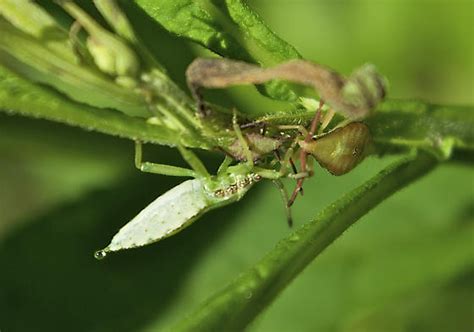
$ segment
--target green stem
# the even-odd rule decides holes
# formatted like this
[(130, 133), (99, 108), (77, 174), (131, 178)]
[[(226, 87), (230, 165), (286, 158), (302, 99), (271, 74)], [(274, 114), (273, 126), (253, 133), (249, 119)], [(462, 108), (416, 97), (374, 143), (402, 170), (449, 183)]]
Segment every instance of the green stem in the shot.
[(48, 43), (30, 36), (20, 31), (7, 22), (0, 18), (0, 64), (14, 72), (23, 76), (32, 81), (44, 83), (54, 87), (74, 99), (87, 104), (102, 107), (108, 107), (120, 110), (128, 115), (145, 117), (149, 116), (144, 99), (131, 90), (117, 85), (104, 74), (86, 66), (79, 66), (75, 61), (71, 51), (64, 42), (62, 53), (52, 51), (47, 47)]
[(246, 327), (262, 310), (266, 308), (289, 283), (325, 249), (345, 231), (361, 217), (385, 199), (400, 189), (431, 171), (438, 164), (434, 158), (426, 154), (406, 157), (385, 169), (361, 186), (355, 189), (325, 209), (312, 221), (302, 226), (288, 237), (282, 240), (276, 247), (251, 269), (243, 273), (229, 285), (210, 298), (200, 309), (181, 322), (174, 330), (181, 331), (195, 331), (240, 330)]
[[(200, 135), (199, 124), (192, 114), (191, 100), (172, 84), (167, 89), (164, 100), (160, 105), (168, 110), (169, 114), (179, 117), (179, 122), (187, 125), (184, 131), (170, 129), (163, 125), (151, 125), (144, 119), (127, 116), (118, 112), (103, 110), (74, 102), (50, 89), (39, 86), (0, 70), (0, 109), (24, 115), (46, 119), (122, 137), (167, 145), (175, 145), (179, 143), (186, 147), (208, 149), (214, 149), (222, 132), (214, 138), (214, 131), (206, 136)], [(421, 149), (434, 154), (440, 159), (446, 159), (454, 152), (458, 160), (474, 160), (474, 111), (472, 107), (447, 106), (433, 105), (417, 101), (388, 100), (382, 104), (372, 116), (364, 121), (369, 125), (373, 141), (376, 143), (376, 152), (380, 154), (395, 152), (399, 153), (401, 149)], [(311, 111), (291, 111), (255, 119), (271, 124), (288, 124), (309, 121), (315, 114)]]
[[(376, 146), (376, 154), (384, 154), (394, 152), (399, 154), (401, 150), (414, 149), (428, 151), (442, 160), (449, 158), (452, 152), (457, 153), (457, 157), (461, 160), (459, 153), (464, 154), (464, 159), (474, 158), (474, 106), (457, 106), (435, 105), (419, 101), (403, 100), (387, 100), (381, 104), (373, 114), (363, 121), (369, 126), (372, 139)], [(291, 110), (258, 118), (256, 121), (279, 125), (297, 124), (307, 126), (314, 116), (314, 110)]]
[(474, 108), (470, 106), (447, 106), (430, 104), (418, 101), (396, 100), (388, 100), (379, 106), (373, 116), (365, 120), (369, 127), (374, 141), (377, 145), (378, 153), (386, 153), (397, 148), (421, 149), (434, 154), (440, 159), (448, 159), (453, 151), (461, 151), (466, 154), (474, 155)]

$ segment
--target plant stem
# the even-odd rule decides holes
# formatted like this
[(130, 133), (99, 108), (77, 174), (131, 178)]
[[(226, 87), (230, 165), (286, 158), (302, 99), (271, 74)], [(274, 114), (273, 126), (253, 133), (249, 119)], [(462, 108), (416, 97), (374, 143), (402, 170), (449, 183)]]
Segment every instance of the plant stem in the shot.
[[(377, 154), (398, 153), (412, 149), (428, 151), (442, 160), (450, 158), (453, 151), (459, 160), (462, 154), (464, 159), (474, 159), (474, 106), (456, 106), (436, 105), (414, 100), (400, 100), (388, 99), (378, 106), (375, 112), (363, 121), (369, 126), (372, 139), (375, 144)], [(308, 126), (314, 115), (314, 110), (291, 110), (276, 114), (272, 114), (256, 119), (257, 122), (270, 123), (274, 125), (283, 125), (294, 124)]]
[(378, 107), (374, 115), (363, 121), (369, 126), (373, 140), (376, 144), (379, 153), (387, 153), (394, 149), (402, 148), (409, 149), (421, 149), (432, 153), (442, 160), (448, 159), (452, 152), (462, 152), (467, 155), (474, 155), (474, 110), (473, 106), (447, 106), (430, 104), (418, 101), (400, 100), (387, 100)]
[[(50, 89), (27, 81), (0, 68), (0, 110), (32, 117), (41, 118), (63, 123), (116, 136), (164, 145), (176, 145), (178, 136), (180, 145), (192, 148), (213, 149), (227, 132), (209, 129), (208, 135), (204, 136), (196, 132), (196, 120), (186, 122), (188, 131), (173, 130), (164, 125), (156, 124), (152, 125), (143, 118), (131, 117), (116, 111), (101, 109), (77, 103)], [(432, 105), (417, 101), (389, 100), (381, 105), (373, 115), (365, 121), (369, 125), (373, 141), (377, 144), (377, 154), (393, 152), (398, 153), (402, 150), (411, 149), (418, 149), (429, 151), (443, 159), (449, 158), (452, 149), (459, 161), (474, 159), (474, 113), (472, 107), (447, 106)], [(162, 105), (171, 113), (183, 117), (183, 113), (192, 113), (189, 98), (174, 87)], [(291, 112), (270, 115), (255, 120), (273, 124), (289, 124), (310, 121), (315, 112)], [(180, 118), (184, 123), (188, 118)]]
[(174, 330), (181, 331), (189, 331), (240, 330), (246, 327), (262, 310), (266, 308), (289, 283), (325, 249), (345, 231), (361, 217), (385, 199), (400, 189), (431, 171), (437, 164), (436, 159), (427, 154), (422, 153), (404, 158), (383, 170), (377, 175), (326, 208), (312, 221), (302, 226), (292, 234), (278, 243), (276, 247), (251, 269), (243, 273), (233, 282), (210, 298), (195, 312), (176, 326)]

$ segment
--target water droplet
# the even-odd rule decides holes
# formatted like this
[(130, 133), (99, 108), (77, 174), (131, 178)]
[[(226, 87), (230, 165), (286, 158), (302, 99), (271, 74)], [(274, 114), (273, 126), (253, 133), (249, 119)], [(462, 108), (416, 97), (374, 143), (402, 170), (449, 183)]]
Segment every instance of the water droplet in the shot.
[(107, 255), (107, 252), (104, 250), (99, 250), (94, 253), (94, 257), (99, 260), (100, 260), (104, 259)]
[(245, 298), (248, 300), (252, 298), (253, 294), (252, 292), (248, 292), (245, 294)]

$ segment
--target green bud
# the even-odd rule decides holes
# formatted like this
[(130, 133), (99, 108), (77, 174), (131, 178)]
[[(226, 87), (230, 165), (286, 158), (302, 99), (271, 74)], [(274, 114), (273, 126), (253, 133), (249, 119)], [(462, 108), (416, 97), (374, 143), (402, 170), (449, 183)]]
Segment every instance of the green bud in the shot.
[(139, 61), (133, 50), (129, 47), (121, 39), (105, 29), (101, 26), (90, 16), (74, 3), (67, 1), (60, 3), (69, 14), (75, 18), (88, 33), (87, 47), (99, 69), (108, 74), (115, 76), (137, 77), (140, 67)]
[(134, 79), (130, 77), (126, 76), (118, 76), (115, 80), (116, 83), (121, 86), (127, 88), (132, 89), (136, 87), (137, 87), (137, 81)]
[(87, 38), (87, 48), (92, 56), (97, 67), (102, 71), (108, 74), (112, 75), (116, 75), (116, 66), (114, 57), (114, 53), (108, 48), (99, 42), (98, 42), (93, 38)]
[(134, 32), (132, 27), (127, 17), (120, 8), (115, 0), (110, 0), (106, 1), (100, 0), (94, 0), (94, 4), (110, 26), (114, 29), (116, 33), (130, 42), (136, 42), (137, 39)]

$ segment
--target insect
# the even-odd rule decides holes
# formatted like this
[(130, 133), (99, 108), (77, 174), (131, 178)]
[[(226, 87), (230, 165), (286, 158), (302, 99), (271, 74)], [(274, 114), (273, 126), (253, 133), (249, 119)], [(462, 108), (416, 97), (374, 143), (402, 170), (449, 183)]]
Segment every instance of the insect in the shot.
[(320, 136), (310, 142), (302, 141), (299, 142), (300, 147), (315, 158), (321, 166), (328, 170), (332, 174), (337, 176), (345, 174), (357, 166), (370, 152), (370, 134), (368, 126), (362, 122), (352, 122), (342, 127), (339, 127), (328, 133)]
[[(195, 179), (185, 181), (157, 198), (121, 229), (113, 238), (110, 244), (105, 248), (96, 252), (95, 257), (99, 259), (106, 257), (107, 253), (127, 249), (135, 248), (159, 241), (182, 230), (208, 211), (240, 200), (252, 186), (263, 178), (272, 179), (279, 189), (283, 199), (287, 206), (292, 205), (279, 178), (285, 176), (281, 173), (257, 167), (251, 167), (245, 162), (230, 167), (231, 158), (226, 158), (219, 169), (216, 176), (210, 176), (203, 165), (192, 152), (179, 147), (180, 152), (193, 169), (188, 169), (146, 162), (142, 162), (141, 144), (136, 142), (136, 165), (141, 171), (178, 176), (193, 176)], [(316, 160), (333, 174), (342, 175), (354, 168), (365, 156), (370, 137), (367, 126), (361, 122), (354, 122), (317, 137), (310, 142), (298, 141), (303, 149), (314, 156)], [(287, 218), (291, 226), (291, 212), (287, 208)]]
[[(301, 168), (305, 175), (297, 179), (297, 184), (288, 202), (288, 207), (293, 204), (299, 192), (302, 192), (303, 183), (306, 177), (310, 176), (312, 167), (308, 167), (308, 154), (312, 155), (322, 167), (326, 169), (332, 174), (337, 176), (346, 174), (358, 165), (371, 151), (371, 146), (370, 132), (368, 126), (362, 122), (352, 122), (343, 126), (340, 126), (327, 133), (315, 135), (316, 130), (320, 117), (320, 110), (319, 108), (311, 124), (309, 133), (303, 128), (299, 128), (304, 134), (304, 139), (296, 139), (295, 143), (299, 145), (300, 149), (299, 155)], [(296, 172), (293, 162), (287, 157)], [(290, 148), (289, 152), (292, 152)]]
[[(240, 200), (251, 187), (263, 178), (272, 179), (281, 191), (284, 199), (289, 200), (280, 181), (281, 174), (274, 170), (262, 168), (254, 165), (252, 161), (230, 165), (233, 160), (227, 156), (217, 171), (217, 176), (211, 176), (200, 160), (193, 152), (178, 145), (178, 149), (184, 159), (189, 165), (191, 169), (142, 161), (142, 144), (137, 141), (135, 145), (135, 164), (137, 168), (144, 172), (174, 176), (193, 177), (194, 179), (185, 181), (157, 198), (121, 229), (113, 238), (110, 244), (105, 248), (96, 252), (95, 257), (99, 259), (104, 258), (110, 252), (139, 247), (155, 242), (170, 236), (188, 226), (202, 215), (208, 211)], [(248, 154), (249, 148), (244, 139), (243, 145)], [(239, 130), (234, 116), (234, 127)], [(288, 214), (288, 218), (290, 221), (292, 216)]]
[(201, 174), (197, 178), (185, 181), (160, 196), (150, 204), (120, 230), (113, 238), (107, 247), (94, 253), (96, 258), (104, 258), (108, 252), (139, 247), (158, 241), (179, 232), (208, 211), (240, 200), (251, 187), (262, 178), (258, 173), (249, 172), (245, 164), (239, 164), (234, 166), (221, 168), (217, 176), (212, 177)]
[[(282, 79), (311, 86), (319, 93), (321, 100), (309, 131), (305, 131), (304, 144), (298, 144), (301, 148), (299, 156), (301, 167), (300, 177), (288, 203), (291, 207), (299, 191), (302, 193), (302, 186), (306, 177), (310, 176), (312, 171), (307, 168), (307, 157), (310, 152), (318, 161), (323, 160), (322, 165), (330, 169), (336, 168), (342, 157), (332, 153), (332, 166), (328, 159), (323, 156), (323, 152), (315, 153), (316, 149), (313, 140), (320, 122), (322, 122), (321, 131), (327, 126), (336, 112), (345, 116), (348, 122), (364, 118), (369, 115), (371, 110), (385, 97), (386, 83), (385, 78), (378, 73), (373, 65), (367, 64), (354, 71), (350, 77), (346, 78), (334, 71), (324, 66), (304, 60), (292, 60), (270, 68), (264, 68), (244, 62), (226, 59), (203, 59), (198, 58), (191, 63), (186, 72), (188, 85), (198, 103), (198, 107), (201, 117), (208, 115), (209, 111), (204, 103), (200, 92), (200, 88), (223, 88), (240, 84), (259, 84), (275, 79)], [(339, 132), (338, 137), (351, 137), (363, 145), (369, 135), (368, 128), (361, 123), (350, 127), (343, 132)], [(328, 103), (332, 109), (326, 113), (325, 118), (321, 119), (321, 111), (324, 103)], [(356, 152), (351, 157), (357, 162), (349, 163), (355, 166), (361, 159), (362, 154)], [(291, 158), (286, 157), (284, 161), (289, 161), (295, 173), (295, 167)], [(284, 129), (291, 129), (295, 126), (279, 126)], [(351, 130), (361, 135), (350, 135)], [(352, 168), (345, 167), (346, 172)], [(336, 133), (329, 137), (335, 138)], [(330, 139), (326, 138), (325, 143)], [(346, 138), (345, 142), (349, 143)]]
[[(155, 200), (117, 233), (106, 248), (97, 252), (98, 259), (109, 252), (141, 246), (163, 239), (183, 229), (207, 211), (239, 200), (259, 179), (269, 179), (277, 185), (287, 208), (287, 219), (291, 226), (290, 206), (302, 189), (303, 181), (312, 174), (310, 154), (333, 174), (343, 174), (351, 170), (365, 156), (370, 136), (367, 128), (361, 121), (385, 95), (384, 81), (372, 65), (365, 65), (346, 78), (328, 67), (303, 60), (293, 60), (269, 68), (227, 59), (196, 59), (186, 70), (187, 83), (197, 102), (196, 111), (192, 101), (167, 75), (148, 50), (141, 43), (126, 15), (114, 1), (93, 1), (99, 13), (108, 24), (104, 26), (86, 11), (73, 2), (56, 0), (57, 4), (75, 20), (70, 29), (69, 43), (60, 45), (66, 37), (63, 30), (47, 12), (32, 3), (28, 7), (37, 14), (34, 30), (21, 28), (24, 17), (14, 10), (7, 10), (3, 24), (10, 38), (3, 38), (2, 52), (17, 61), (6, 61), (7, 66), (18, 73), (52, 86), (76, 100), (100, 108), (112, 108), (130, 116), (145, 117), (148, 123), (166, 131), (163, 142), (174, 143), (189, 165), (190, 169), (142, 161), (142, 145), (136, 142), (136, 165), (141, 171), (173, 176), (192, 177)], [(200, 90), (204, 88), (224, 88), (238, 84), (260, 84), (275, 79), (287, 80), (312, 87), (330, 109), (324, 114), (322, 101), (309, 129), (289, 123), (276, 123), (270, 119), (260, 122), (237, 115), (204, 103)], [(200, 160), (183, 145), (223, 151), (227, 155), (216, 175), (210, 175)], [(349, 120), (327, 133), (326, 128), (336, 112)], [(290, 198), (281, 183), (281, 178), (293, 178), (298, 182)], [(16, 46), (16, 40), (35, 46), (26, 52)], [(21, 70), (11, 63), (38, 69), (32, 75), (30, 70)], [(293, 160), (299, 153), (300, 167), (299, 172)], [(64, 48), (65, 53), (55, 54), (57, 47)], [(46, 71), (37, 68), (39, 59)], [(84, 98), (84, 90), (94, 96)], [(52, 42), (43, 45), (43, 37)], [(53, 33), (43, 36), (44, 30)]]
[[(136, 142), (135, 164), (141, 171), (173, 176), (193, 177), (160, 196), (117, 232), (107, 247), (96, 252), (95, 258), (104, 258), (107, 253), (146, 245), (168, 237), (182, 230), (208, 211), (240, 200), (254, 184), (263, 179), (270, 179), (276, 184), (287, 207), (287, 219), (291, 226), (291, 213), (289, 208), (302, 188), (303, 182), (312, 172), (308, 155), (312, 155), (324, 167), (334, 175), (342, 175), (354, 168), (368, 153), (370, 144), (370, 135), (367, 125), (355, 120), (365, 117), (385, 95), (383, 79), (372, 66), (364, 66), (347, 79), (328, 68), (305, 61), (297, 60), (268, 69), (245, 63), (226, 59), (197, 59), (188, 67), (187, 74), (188, 84), (198, 103), (198, 116), (203, 122), (212, 112), (202, 99), (200, 88), (222, 88), (237, 84), (262, 83), (272, 79), (285, 79), (313, 86), (333, 109), (322, 116), (323, 101), (319, 105), (308, 132), (303, 126), (268, 124), (268, 131), (295, 131), (300, 133), (288, 141), (265, 135), (265, 130), (255, 133), (255, 125), (238, 125), (236, 112), (233, 113), (232, 128), (236, 137), (234, 143), (221, 147), (227, 154), (216, 176), (211, 176), (195, 154), (181, 146), (177, 146), (184, 160), (190, 165), (190, 169), (142, 161), (142, 147), (140, 142)], [(343, 123), (331, 131), (323, 133), (335, 112), (345, 115), (349, 122)], [(280, 179), (286, 177), (293, 178), (298, 182), (292, 194), (289, 198)], [(263, 158), (273, 152), (278, 153), (282, 149), (286, 150), (284, 158), (269, 162)], [(295, 153), (299, 153), (301, 170), (297, 171), (292, 158)]]

